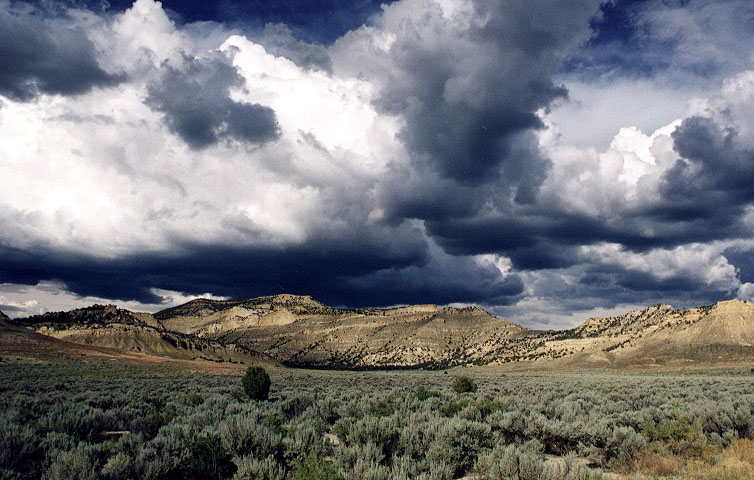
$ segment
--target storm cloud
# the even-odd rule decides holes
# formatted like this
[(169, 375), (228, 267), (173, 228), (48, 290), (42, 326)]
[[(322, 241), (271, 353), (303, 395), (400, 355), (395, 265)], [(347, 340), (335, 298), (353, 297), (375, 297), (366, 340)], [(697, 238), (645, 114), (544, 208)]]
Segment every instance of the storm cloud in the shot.
[(382, 20), (383, 29), (394, 38), (383, 61), (386, 68), (376, 72), (358, 71), (369, 78), (372, 74), (384, 84), (376, 103), (381, 110), (389, 114), (401, 116), (407, 121), (399, 136), (409, 151), (413, 168), (431, 171), (462, 184), (498, 183), (498, 187), (520, 188), (520, 199), (526, 201), (546, 173), (548, 162), (534, 151), (528, 151), (527, 138), (520, 139), (521, 133), (544, 127), (536, 111), (549, 105), (554, 99), (566, 96), (566, 89), (554, 83), (552, 77), (566, 51), (589, 36), (587, 21), (595, 12), (596, 2), (574, 2), (565, 13), (556, 7), (556, 2), (542, 1), (523, 3), (510, 1), (461, 2), (452, 13), (452, 7), (405, 1), (385, 10)]
[(229, 138), (248, 143), (258, 144), (277, 138), (279, 130), (273, 109), (260, 105), (233, 101), (229, 96), (231, 87), (242, 88), (244, 81), (221, 54), (208, 59), (186, 57), (180, 69), (166, 64), (159, 81), (150, 86), (147, 102), (151, 107), (164, 113), (170, 129), (181, 137), (193, 148), (202, 148), (217, 143), (220, 139)]
[(750, 206), (754, 200), (754, 150), (741, 145), (737, 138), (738, 134), (735, 125), (723, 128), (712, 119), (696, 116), (685, 119), (673, 134), (675, 148), (681, 157), (663, 176), (661, 191), (665, 205), (670, 205), (662, 213), (680, 221), (696, 221), (701, 219), (711, 221), (713, 225), (735, 224), (741, 219), (745, 209)]
[(200, 294), (210, 291), (217, 295), (239, 298), (280, 293), (311, 295), (332, 305), (361, 306), (387, 306), (399, 303), (445, 303), (456, 302), (475, 303), (488, 302), (490, 298), (500, 304), (510, 304), (523, 292), (522, 280), (515, 274), (502, 276), (494, 264), (461, 257), (452, 257), (435, 251), (433, 256), (420, 233), (409, 227), (379, 232), (367, 229), (368, 235), (347, 237), (314, 239), (304, 245), (287, 248), (181, 244), (179, 254), (155, 253), (126, 255), (114, 260), (105, 260), (82, 254), (63, 254), (52, 252), (19, 255), (18, 251), (0, 248), (0, 261), (3, 265), (0, 282), (33, 285), (42, 280), (62, 280), (69, 290), (79, 295), (122, 300), (136, 300), (144, 304), (160, 305), (163, 301), (154, 289)]
[[(603, 314), (659, 302), (685, 306), (754, 295), (751, 270), (754, 247), (754, 74), (749, 56), (731, 49), (729, 30), (742, 39), (754, 40), (747, 9), (736, 19), (733, 0), (715, 10), (712, 2), (578, 2), (494, 0), (400, 0), (377, 8), (374, 2), (359, 2), (334, 37), (325, 35), (326, 5), (268, 6), (256, 13), (239, 5), (232, 21), (221, 15), (219, 2), (172, 12), (152, 0), (139, 0), (126, 8), (94, 11), (70, 5), (56, 13), (20, 1), (0, 15), (0, 55), (8, 68), (0, 68), (0, 168), (6, 193), (0, 201), (0, 304), (14, 305), (14, 314), (49, 308), (19, 294), (37, 290), (48, 300), (56, 288), (64, 298), (115, 300), (152, 311), (200, 294), (237, 298), (286, 292), (310, 295), (333, 306), (384, 306), (409, 303), (477, 304), (523, 323), (543, 327), (570, 326), (591, 314)], [(640, 128), (627, 102), (655, 116)], [(625, 51), (634, 56), (624, 65), (611, 58)], [(590, 111), (590, 91), (602, 106)]]
[(41, 94), (79, 95), (87, 92), (96, 87), (114, 86), (125, 79), (124, 75), (106, 72), (99, 65), (94, 47), (82, 28), (57, 19), (45, 21), (31, 14), (24, 9), (16, 9), (7, 4), (0, 3), (0, 66), (0, 94), (15, 100), (29, 101)]

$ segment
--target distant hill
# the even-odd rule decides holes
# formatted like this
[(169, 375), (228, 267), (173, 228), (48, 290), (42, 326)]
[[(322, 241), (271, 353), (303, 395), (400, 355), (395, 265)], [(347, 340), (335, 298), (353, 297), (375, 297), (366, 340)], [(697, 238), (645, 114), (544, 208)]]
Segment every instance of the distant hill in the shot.
[(68, 342), (47, 336), (20, 326), (0, 311), (0, 362), (9, 359), (18, 358), (54, 360), (73, 357), (77, 358), (86, 357), (113, 357), (121, 354), (120, 352), (102, 347), (89, 346)]
[(14, 324), (33, 328), (37, 333), (76, 344), (93, 345), (123, 351), (137, 352), (149, 355), (179, 359), (197, 359), (246, 363), (267, 359), (251, 349), (236, 345), (219, 343), (209, 339), (167, 330), (149, 313), (132, 312), (112, 305), (94, 305), (66, 312), (54, 312), (16, 320)]
[[(620, 366), (663, 365), (691, 365), (701, 363), (733, 363), (754, 361), (754, 304), (746, 301), (728, 300), (713, 305), (687, 309), (675, 309), (668, 305), (658, 305), (616, 317), (591, 319), (569, 333), (575, 338), (570, 341), (572, 351), (578, 345), (588, 345), (583, 353), (577, 353), (571, 360), (576, 365), (591, 362)], [(570, 342), (566, 341), (561, 348), (567, 348)]]
[(167, 329), (189, 333), (220, 342), (246, 346), (292, 366), (339, 368), (385, 368), (436, 367), (474, 363), (489, 363), (508, 340), (523, 333), (527, 330), (475, 307), (462, 309), (446, 308), (439, 311), (435, 305), (421, 305), (384, 309), (333, 309), (307, 296), (278, 295), (237, 302), (203, 300), (196, 301), (154, 314), (157, 321)]
[(203, 299), (195, 299), (185, 304), (158, 312), (154, 316), (159, 325), (169, 330), (187, 334), (196, 334), (202, 336), (216, 336), (221, 332), (261, 326), (282, 325), (295, 321), (301, 317), (316, 316), (336, 316), (339, 311), (324, 305), (309, 297), (284, 294), (283, 295), (269, 296), (240, 301), (222, 301)]
[(73, 342), (178, 358), (201, 358), (219, 361), (244, 361), (267, 358), (289, 366), (355, 369), (390, 368), (439, 368), (471, 364), (484, 365), (491, 364), (538, 368), (638, 367), (662, 365), (676, 366), (754, 363), (754, 306), (749, 302), (730, 300), (709, 306), (682, 310), (661, 304), (615, 317), (590, 319), (577, 328), (557, 331), (531, 330), (492, 315), (477, 307), (439, 309), (434, 305), (420, 305), (383, 309), (338, 309), (327, 306), (307, 296), (276, 295), (240, 301), (222, 301), (199, 299), (151, 315), (100, 305), (68, 312), (59, 312), (12, 321), (43, 334)]

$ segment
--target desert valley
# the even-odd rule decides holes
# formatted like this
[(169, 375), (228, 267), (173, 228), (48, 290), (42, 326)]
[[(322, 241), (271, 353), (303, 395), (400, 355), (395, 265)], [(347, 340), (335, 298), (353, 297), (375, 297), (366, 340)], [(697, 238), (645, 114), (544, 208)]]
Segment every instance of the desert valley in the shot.
[[(688, 310), (659, 305), (609, 318), (594, 318), (573, 329), (556, 331), (531, 330), (473, 307), (458, 308), (421, 305), (381, 309), (335, 309), (306, 296), (280, 295), (237, 301), (196, 300), (149, 315), (104, 305), (15, 319), (0, 314), (0, 421), (5, 427), (0, 439), (1, 478), (174, 479), (484, 479), (553, 480), (663, 478), (750, 478), (754, 473), (754, 396), (754, 304), (734, 299)], [(267, 378), (260, 397), (248, 386), (259, 380), (240, 380), (243, 372)]]
[(754, 0), (0, 0), (0, 480), (753, 480), (754, 466)]

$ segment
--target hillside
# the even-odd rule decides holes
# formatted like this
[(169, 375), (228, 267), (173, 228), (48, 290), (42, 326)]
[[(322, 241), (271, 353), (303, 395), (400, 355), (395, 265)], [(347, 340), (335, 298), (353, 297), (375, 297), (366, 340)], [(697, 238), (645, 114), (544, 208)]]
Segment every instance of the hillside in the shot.
[(201, 336), (210, 336), (245, 328), (284, 325), (295, 321), (302, 317), (336, 316), (338, 311), (322, 304), (307, 296), (285, 295), (267, 296), (241, 301), (222, 301), (203, 299), (193, 300), (185, 304), (158, 312), (154, 316), (159, 325), (169, 330), (187, 334), (195, 334)]
[(446, 308), (439, 311), (435, 305), (420, 305), (383, 309), (333, 309), (307, 296), (277, 295), (241, 301), (215, 301), (202, 299), (156, 313), (154, 317), (162, 327), (227, 344), (241, 345), (263, 353), (287, 365), (327, 368), (384, 368), (435, 367), (476, 363), (486, 363), (504, 353), (506, 342), (525, 333), (526, 329), (474, 307), (462, 309)]
[(46, 335), (71, 342), (176, 358), (242, 362), (266, 358), (289, 366), (354, 369), (392, 368), (441, 368), (460, 365), (505, 365), (524, 368), (560, 368), (670, 366), (746, 363), (754, 360), (754, 306), (749, 302), (730, 300), (709, 306), (687, 309), (675, 309), (668, 305), (657, 305), (620, 316), (590, 319), (574, 329), (558, 331), (534, 331), (494, 316), (476, 307), (439, 309), (434, 305), (420, 305), (383, 309), (338, 309), (327, 306), (307, 296), (277, 295), (239, 301), (220, 301), (199, 299), (154, 314), (136, 313), (110, 306), (97, 305), (68, 312), (59, 312), (12, 321)]
[(265, 357), (248, 348), (231, 344), (223, 344), (194, 336), (167, 330), (160, 325), (150, 313), (131, 312), (112, 305), (95, 305), (90, 307), (64, 312), (53, 312), (14, 321), (16, 325), (31, 327), (39, 334), (77, 344), (99, 346), (121, 351), (141, 353), (156, 356), (187, 360), (192, 359), (245, 363), (266, 360)]
[(8, 358), (44, 359), (48, 360), (66, 357), (74, 357), (78, 358), (94, 356), (99, 357), (115, 356), (120, 353), (106, 348), (87, 346), (61, 340), (44, 335), (18, 325), (1, 311), (0, 314), (0, 360), (4, 361)]
[(728, 300), (713, 305), (687, 309), (675, 309), (668, 305), (657, 305), (641, 310), (614, 317), (590, 319), (575, 329), (551, 333), (545, 337), (545, 343), (536, 352), (538, 358), (545, 358), (544, 352), (550, 352), (549, 357), (563, 358), (562, 364), (574, 366), (620, 366), (683, 365), (750, 362), (754, 361), (754, 304), (746, 301)]
[(754, 342), (754, 304), (732, 299), (710, 306), (680, 310), (667, 305), (657, 305), (615, 317), (590, 319), (577, 328), (561, 331), (534, 331), (496, 317), (476, 307), (438, 309), (433, 305), (410, 306), (393, 309), (332, 309), (308, 297), (285, 295), (234, 302), (197, 301), (156, 314), (155, 318), (167, 329), (177, 329), (220, 342), (242, 345), (270, 356), (287, 365), (326, 368), (377, 368), (440, 367), (473, 364), (529, 364), (543, 368), (564, 368), (707, 364), (751, 361)]
[(519, 336), (527, 330), (477, 308), (436, 310), (435, 306), (420, 306), (413, 308), (406, 307), (392, 310), (342, 310), (333, 315), (301, 315), (293, 322), (274, 325), (262, 325), (255, 328), (241, 328), (216, 334), (212, 338), (250, 346), (289, 365), (316, 367), (370, 368), (436, 367), (477, 363), (487, 363), (507, 340)]

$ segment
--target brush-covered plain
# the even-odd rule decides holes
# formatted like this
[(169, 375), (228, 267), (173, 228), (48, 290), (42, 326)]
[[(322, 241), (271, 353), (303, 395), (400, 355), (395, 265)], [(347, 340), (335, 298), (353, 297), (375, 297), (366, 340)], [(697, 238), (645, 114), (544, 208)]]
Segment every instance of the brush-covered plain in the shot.
[[(517, 479), (666, 478), (753, 478), (754, 462), (754, 372), (747, 370), (653, 373), (600, 371), (578, 372), (503, 372), (483, 367), (438, 371), (345, 372), (272, 369), (269, 400), (251, 401), (241, 387), (241, 376), (197, 374), (165, 367), (132, 366), (101, 361), (72, 361), (54, 365), (7, 362), (0, 363), (0, 479), (180, 479), (450, 479), (454, 478)], [(475, 388), (456, 389), (462, 376)]]

